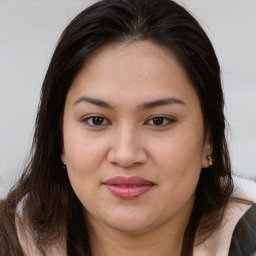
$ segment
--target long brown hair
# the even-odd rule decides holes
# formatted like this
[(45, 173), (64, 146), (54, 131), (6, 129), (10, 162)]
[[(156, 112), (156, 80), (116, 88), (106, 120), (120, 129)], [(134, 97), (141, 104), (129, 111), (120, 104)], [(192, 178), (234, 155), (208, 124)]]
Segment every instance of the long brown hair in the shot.
[(203, 114), (205, 130), (211, 133), (213, 144), (214, 165), (206, 170), (202, 169), (193, 210), (184, 235), (182, 254), (188, 256), (192, 255), (194, 243), (201, 242), (218, 227), (222, 219), (225, 207), (233, 189), (229, 155), (225, 135), (225, 119), (223, 111), (224, 104), (219, 64), (213, 48), (206, 34), (194, 17), (178, 4), (170, 0), (103, 0), (91, 6), (83, 11), (70, 23), (61, 36), (52, 58), (42, 87), (40, 103), (37, 116), (30, 162), (27, 165), (20, 179), (1, 204), (0, 229), (0, 256), (18, 256), (23, 255), (18, 239), (15, 224), (15, 216), (18, 203), (26, 197), (24, 215), (37, 247), (45, 255), (45, 249), (50, 243), (54, 243), (65, 231), (67, 235), (67, 243), (68, 255), (90, 256), (89, 239), (82, 212), (82, 206), (71, 187), (67, 174), (63, 169), (60, 159), (62, 148), (62, 122), (65, 99), (73, 80), (91, 54), (106, 44), (147, 40), (166, 48), (176, 55), (186, 72), (199, 97)]

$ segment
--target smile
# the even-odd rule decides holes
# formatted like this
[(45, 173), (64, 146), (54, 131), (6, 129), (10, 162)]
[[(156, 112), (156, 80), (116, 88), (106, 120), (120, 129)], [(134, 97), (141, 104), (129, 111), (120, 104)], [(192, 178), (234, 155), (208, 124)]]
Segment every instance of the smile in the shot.
[(134, 199), (142, 195), (150, 190), (151, 190), (154, 185), (153, 183), (142, 178), (134, 176), (132, 177), (128, 177), (118, 176), (110, 179), (104, 183), (104, 184), (111, 193), (115, 196), (121, 199), (128, 200)]

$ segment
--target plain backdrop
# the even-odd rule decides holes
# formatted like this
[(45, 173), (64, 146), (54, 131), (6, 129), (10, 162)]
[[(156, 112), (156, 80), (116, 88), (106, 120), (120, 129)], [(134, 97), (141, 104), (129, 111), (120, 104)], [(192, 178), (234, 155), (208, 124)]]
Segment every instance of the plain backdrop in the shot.
[[(72, 18), (87, 6), (96, 1), (84, 0), (61, 1), (47, 0), (42, 1), (32, 0), (28, 1), (22, 0), (0, 0), (0, 195), (4, 196), (21, 172), (30, 148), (33, 134), (34, 124), (40, 93), (40, 88), (52, 54), (61, 33)], [(192, 12), (202, 25), (209, 36), (214, 46), (222, 68), (222, 77), (226, 103), (225, 110), (230, 127), (228, 138), (232, 159), (233, 168), (234, 172), (243, 176), (255, 179), (256, 175), (256, 54), (256, 0), (184, 0), (179, 2)]]

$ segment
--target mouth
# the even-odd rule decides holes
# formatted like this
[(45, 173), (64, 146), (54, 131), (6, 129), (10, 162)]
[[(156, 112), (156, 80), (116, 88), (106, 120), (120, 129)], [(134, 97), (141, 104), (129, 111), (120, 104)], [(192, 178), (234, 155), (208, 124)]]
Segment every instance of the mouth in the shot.
[(143, 195), (145, 193), (151, 190), (155, 184), (151, 182), (140, 177), (134, 176), (130, 177), (118, 176), (117, 176), (110, 179), (103, 183), (112, 194), (113, 195), (121, 199), (128, 200), (134, 199), (139, 197)]

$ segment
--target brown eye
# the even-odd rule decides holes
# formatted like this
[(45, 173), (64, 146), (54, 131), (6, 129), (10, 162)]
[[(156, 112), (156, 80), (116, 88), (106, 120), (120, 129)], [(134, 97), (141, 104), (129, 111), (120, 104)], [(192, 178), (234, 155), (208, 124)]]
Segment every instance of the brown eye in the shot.
[(152, 120), (153, 124), (156, 125), (163, 125), (164, 119), (163, 117), (154, 117)]
[(90, 126), (97, 126), (106, 125), (110, 124), (109, 121), (106, 120), (106, 118), (99, 116), (91, 116), (86, 118), (82, 121), (86, 124)]
[(163, 116), (156, 116), (151, 118), (145, 123), (148, 125), (153, 126), (157, 126), (164, 127), (169, 125), (175, 122), (176, 121), (172, 118)]
[(92, 121), (93, 125), (99, 125), (103, 124), (104, 118), (100, 117), (92, 117)]

